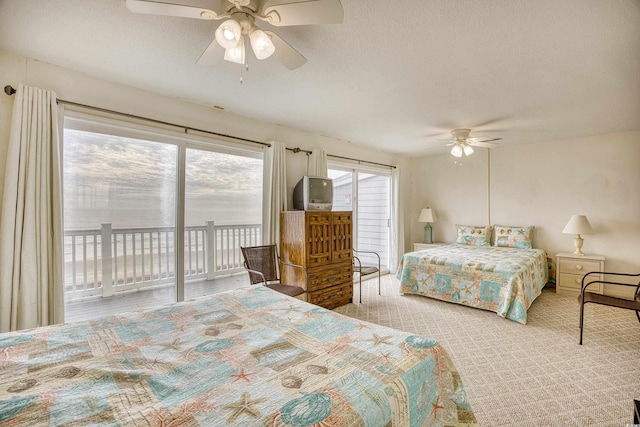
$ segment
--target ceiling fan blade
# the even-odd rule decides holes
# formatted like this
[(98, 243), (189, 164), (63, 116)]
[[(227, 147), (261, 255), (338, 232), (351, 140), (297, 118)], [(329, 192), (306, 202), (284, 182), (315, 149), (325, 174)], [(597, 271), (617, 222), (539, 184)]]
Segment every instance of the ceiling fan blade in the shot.
[(224, 57), (225, 49), (220, 46), (214, 38), (213, 40), (197, 61), (197, 65), (202, 66), (217, 66)]
[(492, 138), (494, 139), (479, 141), (468, 141), (469, 145), (480, 147), (489, 148), (493, 148), (498, 146), (498, 144), (489, 141), (495, 141), (503, 139), (501, 138)]
[(267, 19), (265, 21), (275, 26), (287, 26), (342, 23), (344, 18), (344, 12), (340, 0), (308, 0), (295, 2), (291, 0), (267, 0), (264, 5), (262, 13)]
[(499, 137), (481, 136), (476, 136), (472, 137), (466, 139), (469, 141), (474, 142), (488, 142), (495, 141), (503, 139)]
[(275, 51), (272, 56), (274, 58), (286, 66), (289, 70), (293, 70), (303, 65), (307, 62), (307, 59), (294, 48), (277, 35), (271, 31), (264, 31), (271, 39), (275, 47)]
[(135, 13), (192, 18), (197, 19), (205, 19), (209, 20), (222, 18), (225, 11), (221, 0), (208, 1), (207, 4), (209, 6), (213, 4), (216, 6), (215, 10), (209, 8), (205, 8), (169, 3), (158, 1), (136, 0), (126, 0), (126, 7), (131, 11)]

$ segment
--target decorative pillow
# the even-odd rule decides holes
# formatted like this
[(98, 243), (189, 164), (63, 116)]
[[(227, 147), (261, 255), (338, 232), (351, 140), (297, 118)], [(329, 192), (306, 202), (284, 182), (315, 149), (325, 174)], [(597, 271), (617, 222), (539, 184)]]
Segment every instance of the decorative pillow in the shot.
[(456, 225), (457, 234), (457, 238), (455, 243), (473, 246), (490, 246), (491, 238), (490, 240), (492, 227), (490, 226), (478, 226)]
[(512, 226), (494, 225), (494, 246), (501, 247), (508, 247), (524, 249), (531, 249), (532, 245), (533, 231), (536, 226)]

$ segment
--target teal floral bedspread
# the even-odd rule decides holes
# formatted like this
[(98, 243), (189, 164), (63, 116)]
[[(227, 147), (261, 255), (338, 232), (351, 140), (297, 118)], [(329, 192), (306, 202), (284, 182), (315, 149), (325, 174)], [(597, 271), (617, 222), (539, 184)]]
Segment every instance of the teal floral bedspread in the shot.
[(474, 424), (475, 419), (459, 376), (445, 350), (432, 339), (349, 318), (325, 309), (290, 298), (262, 286), (254, 286), (144, 312), (108, 317), (92, 321), (0, 334), (0, 426), (402, 426)]
[(496, 312), (500, 316), (524, 324), (527, 320), (527, 311), (534, 299), (539, 296), (549, 277), (546, 253), (540, 249), (526, 249), (472, 246), (453, 244), (405, 254), (397, 274), (403, 294), (417, 294)]

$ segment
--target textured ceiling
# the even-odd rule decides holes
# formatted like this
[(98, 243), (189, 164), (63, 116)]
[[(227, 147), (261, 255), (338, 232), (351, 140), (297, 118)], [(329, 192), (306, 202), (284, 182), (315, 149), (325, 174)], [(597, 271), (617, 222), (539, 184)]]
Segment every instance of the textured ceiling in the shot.
[[(344, 24), (319, 26), (273, 27), (259, 22), (263, 29), (272, 29), (309, 59), (305, 65), (291, 72), (275, 60), (251, 61), (243, 85), (239, 85), (240, 65), (224, 62), (213, 68), (196, 66), (196, 61), (211, 41), (218, 22), (135, 14), (125, 8), (125, 0), (0, 0), (0, 49), (16, 53), (109, 80), (206, 105), (224, 107), (228, 112), (289, 126), (384, 151), (412, 155), (443, 153), (444, 146), (435, 138), (446, 138), (451, 128), (470, 127), (475, 135), (502, 137), (501, 144), (518, 144), (640, 129), (640, 0), (342, 0), (345, 15)], [(175, 0), (188, 5), (190, 0)]]

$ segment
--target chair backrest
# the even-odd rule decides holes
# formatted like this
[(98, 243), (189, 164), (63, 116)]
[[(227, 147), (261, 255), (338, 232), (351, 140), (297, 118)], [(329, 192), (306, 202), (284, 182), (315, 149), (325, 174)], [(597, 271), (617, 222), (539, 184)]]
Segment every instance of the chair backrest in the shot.
[[(246, 269), (260, 272), (264, 275), (266, 282), (279, 281), (279, 266), (277, 249), (275, 244), (273, 245), (268, 245), (248, 247), (241, 247), (242, 252), (245, 260), (244, 263)], [(262, 277), (253, 273), (249, 273), (251, 285), (263, 282)]]

